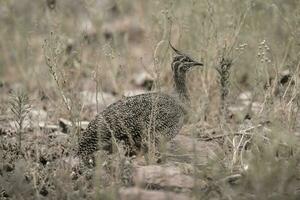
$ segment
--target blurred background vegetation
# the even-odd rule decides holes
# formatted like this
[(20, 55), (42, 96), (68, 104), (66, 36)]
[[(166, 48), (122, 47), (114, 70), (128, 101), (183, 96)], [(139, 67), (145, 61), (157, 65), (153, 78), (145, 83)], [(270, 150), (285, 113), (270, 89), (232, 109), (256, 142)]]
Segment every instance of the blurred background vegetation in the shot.
[[(166, 85), (170, 80), (169, 62), (172, 54), (167, 49), (169, 39), (178, 48), (205, 62), (205, 78), (209, 81), (207, 87), (213, 87), (215, 75), (214, 69), (225, 51), (234, 61), (232, 83), (233, 90), (244, 88), (252, 90), (258, 86), (262, 87), (270, 79), (275, 77), (282, 71), (288, 69), (295, 72), (299, 53), (299, 6), (296, 0), (265, 0), (239, 1), (235, 0), (197, 1), (193, 0), (183, 1), (170, 0), (162, 1), (133, 1), (121, 0), (117, 1), (99, 0), (73, 1), (64, 0), (26, 1), (2, 0), (1, 5), (0, 19), (1, 27), (1, 41), (0, 46), (2, 54), (0, 60), (1, 83), (11, 89), (18, 88), (20, 84), (30, 92), (38, 92), (55, 99), (53, 92), (53, 82), (45, 61), (45, 51), (51, 51), (56, 53), (55, 57), (58, 67), (58, 74), (64, 77), (65, 87), (75, 92), (95, 87), (91, 82), (94, 71), (101, 70), (100, 79), (103, 90), (115, 93), (122, 94), (126, 88), (131, 88), (132, 74), (146, 69), (156, 79), (155, 73), (160, 72), (161, 85)], [(48, 45), (47, 49), (42, 47), (51, 40), (52, 49)], [(192, 89), (196, 93), (200, 91), (198, 86)], [(260, 45), (264, 40), (266, 44), (266, 49)]]
[[(128, 1), (124, 0), (114, 1), (102, 0), (68, 1), (51, 0), (45, 1), (22, 1), (6, 0), (1, 2), (1, 53), (1, 82), (11, 82), (22, 81), (29, 89), (39, 87), (39, 82), (44, 81), (50, 78), (45, 65), (42, 46), (51, 33), (59, 39), (61, 55), (59, 59), (65, 59), (61, 68), (68, 70), (76, 69), (74, 73), (88, 73), (99, 65), (109, 68), (117, 68), (121, 65), (124, 69), (122, 76), (127, 77), (133, 71), (140, 69), (143, 64), (152, 71), (153, 55), (160, 41), (165, 40), (171, 40), (178, 48), (188, 51), (197, 58), (203, 58), (208, 68), (213, 68), (222, 48), (234, 46), (232, 55), (238, 58), (234, 70), (237, 74), (250, 73), (255, 71), (259, 43), (265, 39), (271, 49), (272, 63), (268, 70), (275, 71), (271, 66), (276, 65), (278, 69), (291, 66), (287, 64), (297, 59), (299, 48), (299, 6), (296, 0), (266, 0), (240, 1), (231, 0), (221, 1), (178, 1), (174, 0), (158, 1)], [(247, 48), (241, 56), (236, 48), (243, 44), (247, 44)], [(168, 70), (168, 66), (162, 65), (158, 69), (164, 72)], [(165, 56), (158, 53), (160, 57)]]

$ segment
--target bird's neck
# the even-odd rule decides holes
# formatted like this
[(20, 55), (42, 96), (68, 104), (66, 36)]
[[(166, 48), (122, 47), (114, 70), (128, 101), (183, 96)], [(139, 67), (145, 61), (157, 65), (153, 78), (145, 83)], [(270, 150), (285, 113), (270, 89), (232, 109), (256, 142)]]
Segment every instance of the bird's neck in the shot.
[(186, 84), (186, 76), (185, 74), (181, 75), (177, 75), (175, 74), (173, 78), (174, 78), (174, 87), (175, 91), (177, 94), (181, 102), (188, 106), (190, 105), (190, 101), (188, 92)]

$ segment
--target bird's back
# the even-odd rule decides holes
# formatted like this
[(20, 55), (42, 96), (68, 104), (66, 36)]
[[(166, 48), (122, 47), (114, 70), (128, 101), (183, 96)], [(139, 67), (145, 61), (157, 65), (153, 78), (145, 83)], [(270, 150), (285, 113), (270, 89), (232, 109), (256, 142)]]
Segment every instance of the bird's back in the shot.
[[(140, 132), (145, 129), (149, 129), (152, 125), (157, 131), (163, 131), (164, 128), (171, 127), (179, 122), (184, 116), (185, 112), (184, 107), (180, 103), (180, 101), (173, 97), (166, 94), (160, 93), (148, 93), (124, 98), (112, 104), (105, 109), (101, 114), (106, 120), (109, 124), (115, 128), (121, 129), (124, 131), (129, 128), (139, 129)], [(134, 130), (127, 130), (131, 132)]]

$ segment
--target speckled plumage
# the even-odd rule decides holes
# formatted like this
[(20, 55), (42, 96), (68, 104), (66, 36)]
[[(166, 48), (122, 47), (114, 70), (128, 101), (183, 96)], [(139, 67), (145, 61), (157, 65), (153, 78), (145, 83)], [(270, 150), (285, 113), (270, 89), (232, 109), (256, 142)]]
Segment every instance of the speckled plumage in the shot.
[(154, 137), (156, 142), (160, 142), (160, 139), (169, 140), (176, 136), (179, 132), (184, 123), (189, 103), (188, 95), (185, 84), (185, 73), (191, 68), (196, 65), (202, 65), (202, 64), (194, 61), (171, 46), (177, 54), (173, 59), (172, 66), (175, 90), (175, 95), (170, 95), (156, 92), (138, 95), (130, 97), (125, 97), (118, 101), (110, 105), (95, 117), (95, 119), (91, 121), (88, 127), (79, 139), (79, 149), (78, 153), (82, 158), (87, 157), (99, 149), (102, 149), (112, 153), (113, 148), (113, 144), (122, 144), (125, 146), (127, 154), (132, 155), (137, 153), (147, 147), (145, 142), (149, 136), (149, 132)]

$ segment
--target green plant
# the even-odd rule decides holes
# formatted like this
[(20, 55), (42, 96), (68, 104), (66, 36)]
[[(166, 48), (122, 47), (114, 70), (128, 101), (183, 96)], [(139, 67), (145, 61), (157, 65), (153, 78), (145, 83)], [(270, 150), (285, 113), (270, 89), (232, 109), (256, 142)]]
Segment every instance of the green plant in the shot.
[(29, 103), (29, 98), (27, 94), (23, 91), (20, 91), (15, 93), (11, 96), (9, 104), (10, 104), (10, 110), (12, 114), (12, 117), (15, 123), (16, 132), (18, 136), (18, 139), (19, 151), (21, 151), (22, 137), (24, 130), (25, 127), (26, 129), (26, 125), (25, 120), (27, 119), (28, 121), (28, 114), (31, 108), (30, 104)]

